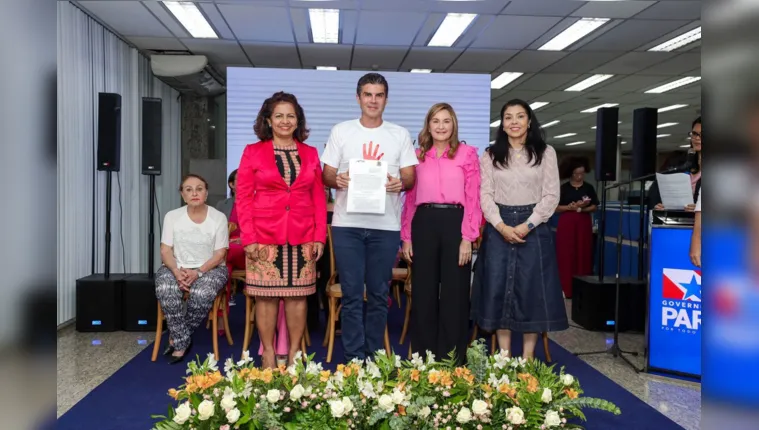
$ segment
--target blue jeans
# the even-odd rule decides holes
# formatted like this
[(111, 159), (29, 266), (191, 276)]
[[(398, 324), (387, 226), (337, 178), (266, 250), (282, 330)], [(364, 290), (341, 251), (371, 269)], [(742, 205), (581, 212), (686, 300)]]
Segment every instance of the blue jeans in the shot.
[[(374, 354), (378, 350), (383, 349), (384, 333), (387, 322), (389, 284), (399, 248), (400, 232), (358, 228), (340, 227), (333, 227), (333, 245), (338, 273), (343, 294), (341, 315), (342, 339), (346, 363), (354, 358), (363, 359)], [(365, 321), (363, 316), (364, 293), (365, 287), (367, 300)]]

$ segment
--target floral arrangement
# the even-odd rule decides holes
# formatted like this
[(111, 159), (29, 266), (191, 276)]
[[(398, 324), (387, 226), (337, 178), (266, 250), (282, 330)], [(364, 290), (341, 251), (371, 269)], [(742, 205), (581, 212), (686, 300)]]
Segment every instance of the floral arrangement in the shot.
[(326, 429), (494, 429), (521, 430), (583, 427), (568, 421), (586, 421), (582, 409), (593, 408), (620, 415), (618, 406), (604, 400), (583, 397), (579, 382), (562, 368), (559, 372), (537, 360), (527, 361), (521, 358), (509, 358), (505, 350), (488, 357), (484, 343), (477, 340), (467, 352), (467, 367), (457, 367), (453, 359), (438, 361), (428, 352), (424, 359), (417, 354), (407, 361), (379, 350), (373, 358), (339, 365), (334, 373), (312, 361), (313, 356), (305, 357), (298, 355), (291, 366), (263, 370), (254, 366), (247, 352), (236, 364), (229, 358), (224, 365), (224, 376), (210, 353), (206, 361), (189, 362), (185, 384), (168, 393), (179, 405), (169, 407), (168, 416), (153, 416), (156, 430), (197, 429), (245, 429), (265, 430)]

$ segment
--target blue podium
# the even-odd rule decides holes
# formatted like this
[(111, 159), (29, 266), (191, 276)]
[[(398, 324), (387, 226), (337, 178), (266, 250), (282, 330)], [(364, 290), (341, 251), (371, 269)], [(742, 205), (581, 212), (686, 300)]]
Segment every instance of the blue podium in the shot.
[(649, 253), (650, 259), (649, 270), (648, 317), (646, 327), (646, 334), (648, 345), (646, 372), (663, 373), (699, 379), (701, 378), (701, 316), (702, 311), (701, 270), (690, 263), (689, 251), (693, 225), (693, 213), (663, 213), (656, 212), (650, 217), (649, 228)]

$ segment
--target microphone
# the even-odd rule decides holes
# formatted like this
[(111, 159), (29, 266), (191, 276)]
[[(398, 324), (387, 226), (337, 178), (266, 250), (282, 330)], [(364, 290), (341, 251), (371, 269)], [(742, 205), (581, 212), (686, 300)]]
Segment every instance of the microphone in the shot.
[(676, 173), (681, 173), (688, 172), (694, 167), (698, 164), (698, 158), (697, 154), (695, 150), (691, 148), (688, 151), (685, 162), (679, 166), (673, 167), (666, 169), (661, 173), (665, 174)]

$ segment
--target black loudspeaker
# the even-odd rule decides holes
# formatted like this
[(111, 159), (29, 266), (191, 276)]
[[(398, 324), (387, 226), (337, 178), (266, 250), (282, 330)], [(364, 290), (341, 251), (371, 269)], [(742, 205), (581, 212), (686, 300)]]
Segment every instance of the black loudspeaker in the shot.
[(657, 138), (658, 110), (654, 108), (640, 108), (633, 111), (633, 130), (632, 169), (631, 173), (633, 178), (637, 178), (656, 173), (657, 169)]
[(153, 331), (156, 329), (157, 314), (157, 299), (155, 293), (155, 278), (151, 279), (147, 274), (131, 274), (126, 277), (122, 291), (122, 329), (125, 331)]
[[(615, 320), (616, 279), (612, 277), (604, 277), (604, 281), (599, 281), (598, 276), (575, 276), (572, 283), (572, 320), (583, 328), (593, 331), (614, 331)], [(619, 332), (630, 331), (644, 332), (646, 315), (646, 286), (645, 281), (634, 278), (621, 278), (620, 283), (620, 298), (619, 321), (615, 321), (619, 326)]]
[(616, 173), (618, 142), (617, 136), (618, 130), (619, 109), (615, 107), (610, 108), (602, 108), (597, 110), (596, 141), (596, 159), (595, 168), (597, 181), (616, 181)]
[(102, 171), (120, 171), (121, 127), (121, 95), (112, 93), (98, 93), (98, 135), (97, 158), (97, 170)]
[(162, 100), (157, 98), (151, 98), (143, 97), (142, 102), (142, 174), (147, 175), (161, 175), (162, 140)]
[(124, 274), (112, 274), (106, 279), (103, 274), (95, 274), (76, 280), (76, 330), (80, 332), (110, 332), (122, 330), (122, 293), (124, 282)]

